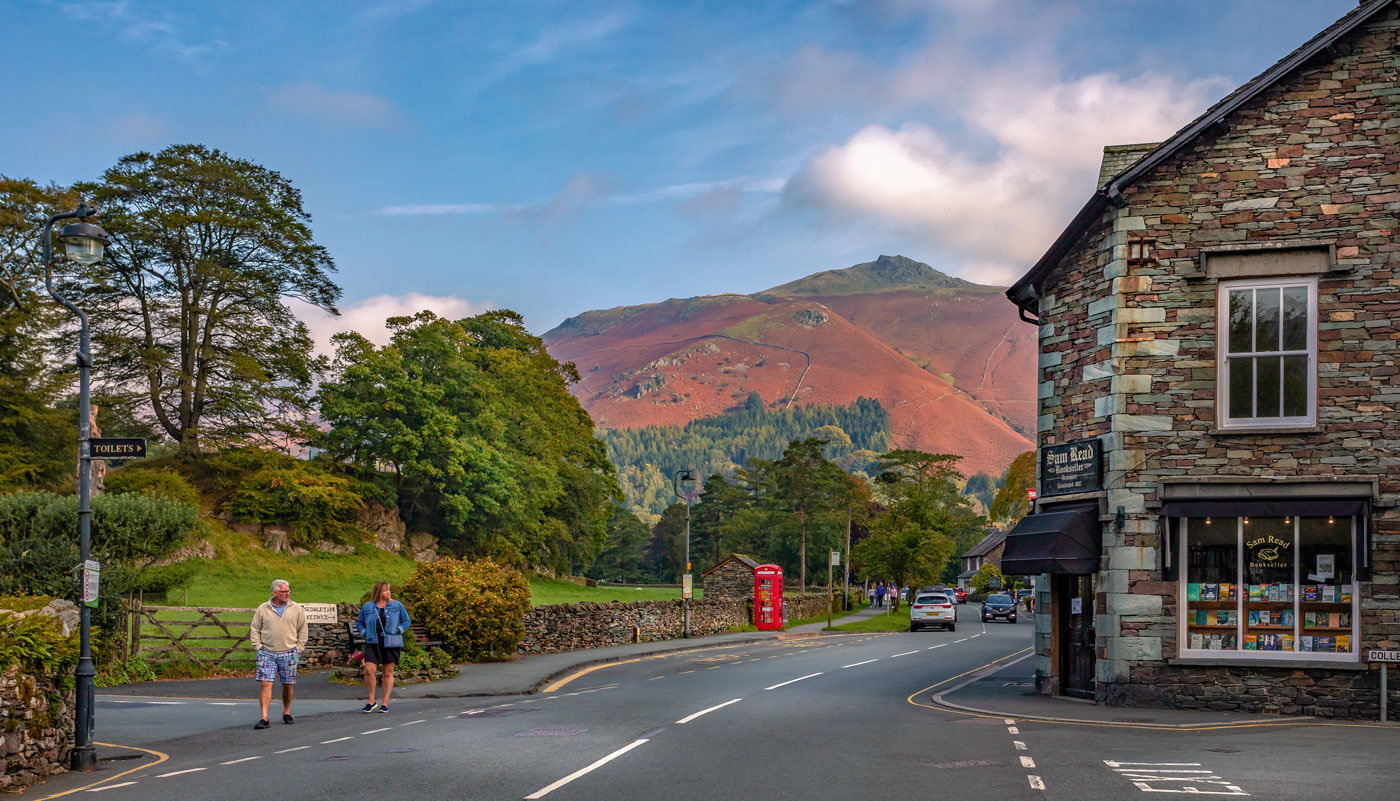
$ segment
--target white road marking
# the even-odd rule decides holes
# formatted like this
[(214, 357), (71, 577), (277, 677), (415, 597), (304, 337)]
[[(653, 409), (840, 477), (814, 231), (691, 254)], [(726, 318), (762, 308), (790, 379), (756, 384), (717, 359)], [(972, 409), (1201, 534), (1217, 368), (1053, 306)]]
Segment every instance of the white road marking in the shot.
[(842, 667), (842, 669), (850, 668), (863, 665), (872, 663), (878, 661), (878, 659), (872, 659), (847, 665)]
[[(1246, 796), (1251, 795), (1209, 769), (1203, 769), (1200, 763), (1142, 763), (1116, 762), (1105, 759), (1105, 763), (1144, 792), (1210, 795)], [(1180, 789), (1165, 787), (1153, 786), (1152, 782), (1161, 783), (1176, 783)], [(1210, 786), (1202, 790), (1202, 785)]]
[(414, 725), (419, 724), (426, 722), (426, 719), (418, 719), (420, 720), (409, 721), (398, 725), (401, 727)]
[(323, 741), (319, 744), (331, 744), (348, 740), (354, 739), (353, 735), (339, 738)]
[(763, 688), (766, 690), (772, 690), (810, 678), (822, 675), (823, 674), (819, 672), (777, 684)]
[(904, 652), (892, 655), (890, 658), (893, 658), (901, 656), (913, 654), (919, 652), (916, 650), (912, 651)]
[(134, 781), (130, 781), (128, 782), (113, 784), (95, 788), (88, 789), (87, 792), (100, 792), (108, 790), (133, 785), (138, 783)]
[(204, 771), (207, 768), (195, 768), (171, 772), (163, 774), (157, 775), (156, 778), (165, 778), (196, 772)]
[(1020, 759), (1022, 766), (1029, 769), (1034, 769), (1036, 766), (1032, 757), (1026, 756), (1021, 756)]
[(387, 727), (361, 732), (360, 735), (366, 735), (388, 731), (393, 727)]
[(674, 722), (677, 724), (685, 724), (708, 713), (741, 701), (743, 698), (737, 698), (700, 711), (699, 711)]
[[(208, 705), (225, 706), (238, 706), (243, 705), (243, 702), (208, 702)], [(247, 704), (251, 705), (251, 701)]]
[(648, 739), (638, 739), (589, 765), (553, 783), (530, 795), (523, 797), (527, 799), (538, 799), (559, 788), (587, 774), (635, 748), (649, 741)]
[(262, 758), (259, 756), (253, 756), (220, 763), (220, 765), (229, 765), (236, 764), (248, 761), (256, 760)]
[(1027, 750), (1027, 747), (1025, 743), (1021, 741), (1013, 741), (1013, 744), (1017, 750)]
[(1045, 790), (1045, 784), (1039, 776), (1033, 775), (1028, 775), (1029, 784), (1031, 789), (1038, 790)]
[(1004, 718), (1003, 723), (1009, 726), (1011, 725), (1015, 725), (1016, 722), (1015, 719), (1005, 719)]
[(932, 650), (938, 648), (944, 647), (949, 644), (947, 643), (941, 643), (943, 644), (933, 645), (935, 646), (931, 646), (926, 650)]
[(1008, 728), (1008, 733), (1015, 734), (1019, 734), (1019, 730), (1018, 727), (1012, 726)]
[(280, 754), (302, 750), (308, 749), (312, 746), (307, 745), (298, 747), (290, 748), (273, 752), (275, 754)]
[(964, 638), (954, 641), (954, 644), (966, 641), (971, 638)]

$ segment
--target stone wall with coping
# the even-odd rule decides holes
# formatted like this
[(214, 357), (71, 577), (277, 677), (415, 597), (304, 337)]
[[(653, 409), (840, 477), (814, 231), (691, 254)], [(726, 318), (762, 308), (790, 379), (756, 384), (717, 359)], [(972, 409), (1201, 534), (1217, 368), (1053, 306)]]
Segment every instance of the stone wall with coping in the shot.
[[(73, 687), (64, 688), (58, 676), (36, 676), (22, 671), (17, 663), (0, 673), (0, 766), (0, 792), (14, 792), (32, 784), (45, 781), (49, 775), (66, 771), (74, 743), (76, 691)], [(78, 613), (76, 605), (67, 600), (56, 600), (42, 608), (18, 613), (5, 610), (6, 614), (22, 617), (36, 615), (54, 618), (62, 636), (77, 637)], [(71, 684), (71, 675), (62, 678)]]

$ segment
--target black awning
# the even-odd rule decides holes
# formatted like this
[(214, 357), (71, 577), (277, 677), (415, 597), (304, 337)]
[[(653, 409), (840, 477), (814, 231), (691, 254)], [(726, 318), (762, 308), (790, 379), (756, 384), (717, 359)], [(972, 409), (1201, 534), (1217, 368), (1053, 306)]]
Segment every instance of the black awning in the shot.
[(1001, 564), (1003, 575), (1035, 575), (1045, 573), (1082, 575), (1096, 573), (1100, 567), (1101, 544), (1101, 529), (1098, 518), (1098, 504), (1094, 503), (1065, 506), (1025, 517), (1007, 534)]
[(1369, 499), (1357, 497), (1319, 497), (1303, 498), (1293, 497), (1251, 498), (1234, 497), (1230, 498), (1198, 498), (1167, 500), (1163, 502), (1162, 515), (1169, 517), (1203, 518), (1210, 517), (1319, 517), (1334, 516), (1338, 517), (1363, 516), (1369, 514)]

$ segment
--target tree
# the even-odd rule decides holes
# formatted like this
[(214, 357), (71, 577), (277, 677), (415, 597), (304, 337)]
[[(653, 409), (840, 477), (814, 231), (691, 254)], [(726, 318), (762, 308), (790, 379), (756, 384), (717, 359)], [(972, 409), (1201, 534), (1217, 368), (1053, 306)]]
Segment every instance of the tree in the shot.
[[(800, 586), (804, 592), (806, 587), (808, 516), (838, 510), (844, 512), (846, 505), (843, 501), (844, 473), (823, 455), (823, 449), (827, 442), (816, 437), (791, 442), (780, 460), (774, 463), (772, 471), (775, 498), (782, 507), (797, 515), (799, 530), (799, 542), (798, 555)], [(822, 540), (829, 545), (832, 538), (827, 537)]]
[(957, 456), (926, 453), (914, 450), (895, 450), (884, 455), (881, 472), (876, 481), (877, 490), (886, 500), (885, 508), (872, 519), (870, 534), (856, 550), (862, 564), (870, 570), (887, 576), (899, 586), (938, 582), (956, 551), (959, 539), (969, 532), (980, 530), (984, 520), (971, 511), (968, 499), (958, 492), (959, 474), (956, 469)]
[(623, 504), (614, 504), (607, 526), (607, 538), (603, 551), (586, 572), (587, 576), (604, 581), (619, 580), (630, 582), (643, 582), (657, 577), (646, 572), (644, 558), (651, 534), (648, 526)]
[(1036, 472), (1035, 451), (1029, 451), (1019, 455), (1008, 468), (1002, 479), (1002, 486), (998, 490), (991, 504), (988, 515), (990, 519), (1009, 527), (1019, 522), (1030, 510), (1028, 491), (1035, 488)]
[(50, 332), (64, 321), (57, 307), (42, 291), (43, 268), (39, 243), (49, 210), (77, 200), (69, 193), (54, 187), (44, 188), (29, 180), (13, 180), (0, 175), (0, 491), (57, 486), (73, 473), (76, 462), (76, 420), (73, 412), (55, 408), (63, 388), (62, 377), (46, 365)]
[(331, 427), (317, 440), (331, 457), (394, 472), (402, 514), (409, 524), (437, 534), (448, 548), (462, 555), (491, 557), (514, 566), (540, 566), (559, 571), (590, 564), (602, 549), (618, 488), (603, 444), (593, 436), (592, 420), (568, 391), (567, 381), (578, 379), (572, 365), (558, 363), (546, 353), (542, 341), (527, 332), (518, 313), (497, 311), (458, 321), (443, 320), (430, 312), (388, 319), (391, 343), (379, 348), (355, 333), (338, 335), (334, 376), (320, 388), (321, 418)]
[(92, 319), (94, 349), (103, 368), (98, 376), (115, 396), (139, 397), (157, 425), (188, 453), (223, 444), (306, 435), (310, 388), (319, 365), (307, 329), (282, 301), (295, 298), (334, 314), (340, 291), (328, 276), (336, 270), (326, 249), (314, 242), (299, 190), (277, 172), (199, 145), (175, 145), (155, 154), (140, 152), (123, 158), (95, 185), (84, 187), (103, 208), (102, 224), (115, 240), (89, 282), (97, 287), (86, 300)]

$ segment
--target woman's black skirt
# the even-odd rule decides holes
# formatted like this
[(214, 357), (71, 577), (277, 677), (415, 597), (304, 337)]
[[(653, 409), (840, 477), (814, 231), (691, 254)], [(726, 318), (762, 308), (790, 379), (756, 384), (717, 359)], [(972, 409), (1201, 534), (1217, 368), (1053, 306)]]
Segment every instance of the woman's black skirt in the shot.
[(396, 665), (402, 648), (390, 648), (378, 643), (363, 643), (364, 663), (380, 665)]

